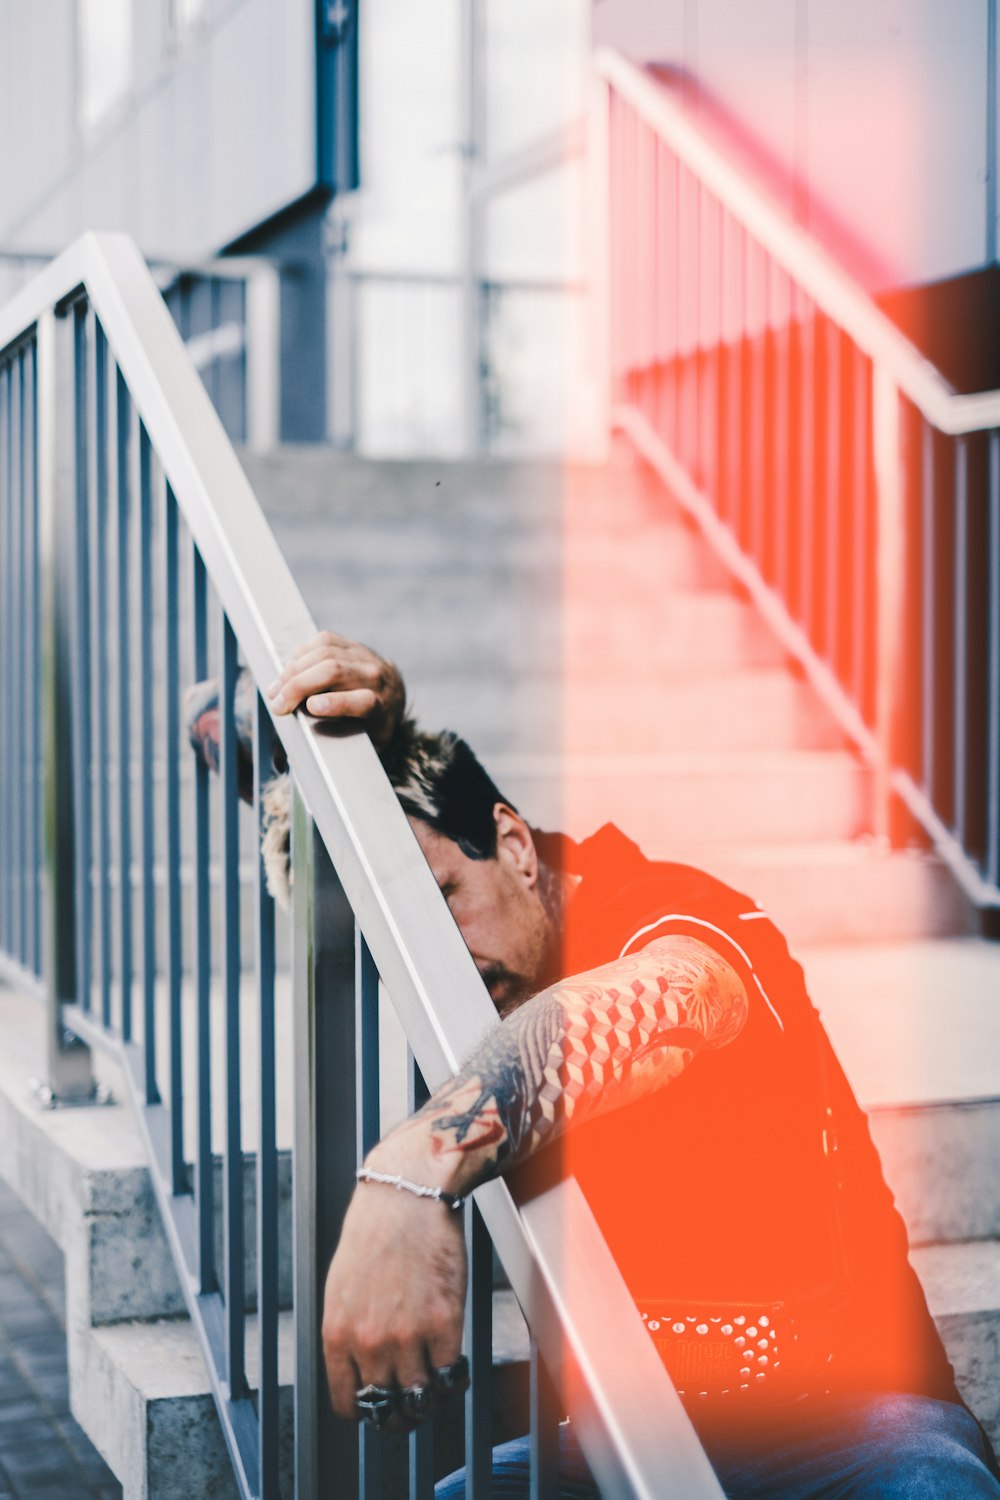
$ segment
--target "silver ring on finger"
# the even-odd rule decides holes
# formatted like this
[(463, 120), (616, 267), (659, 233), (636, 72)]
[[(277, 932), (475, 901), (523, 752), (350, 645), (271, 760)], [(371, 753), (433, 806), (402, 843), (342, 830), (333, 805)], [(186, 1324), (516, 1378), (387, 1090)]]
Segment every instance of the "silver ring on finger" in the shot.
[(424, 1420), (431, 1412), (434, 1399), (434, 1391), (430, 1385), (412, 1385), (402, 1389), (399, 1398), (399, 1407), (402, 1414), (407, 1420), (415, 1423)]
[(383, 1427), (395, 1413), (397, 1406), (395, 1393), (392, 1389), (369, 1382), (355, 1393), (355, 1404), (359, 1419), (377, 1428)]
[(460, 1394), (467, 1390), (470, 1382), (468, 1360), (463, 1354), (449, 1365), (434, 1369), (434, 1394), (445, 1397), (455, 1394)]

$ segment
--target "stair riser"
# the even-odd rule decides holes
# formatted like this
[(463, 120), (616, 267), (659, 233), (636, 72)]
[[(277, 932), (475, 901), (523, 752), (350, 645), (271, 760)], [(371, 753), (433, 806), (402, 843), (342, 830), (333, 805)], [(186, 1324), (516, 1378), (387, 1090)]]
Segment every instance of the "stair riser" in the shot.
[(843, 742), (839, 730), (799, 683), (783, 674), (750, 672), (723, 679), (648, 679), (646, 692), (640, 699), (619, 684), (583, 686), (572, 680), (564, 696), (564, 747), (579, 753), (601, 750), (628, 752), (710, 749), (834, 749)]
[(955, 1371), (958, 1385), (962, 1395), (982, 1423), (995, 1446), (1000, 1448), (1000, 1310), (990, 1309), (985, 1311), (940, 1316), (935, 1319)]
[(872, 1134), (898, 1207), (906, 1222), (912, 1244), (1000, 1238), (1000, 1178), (995, 1167), (1000, 1158), (1000, 1100), (898, 1109), (874, 1109), (870, 1114)]
[[(399, 654), (412, 687), (432, 672), (447, 672), (453, 680), (464, 677), (472, 690), (482, 693), (484, 672), (489, 673), (491, 694), (497, 695), (502, 674), (540, 674), (564, 684), (577, 675), (627, 676), (648, 683), (658, 674), (691, 675), (780, 666), (784, 658), (775, 637), (739, 600), (720, 592), (695, 593), (688, 587), (671, 595), (627, 599), (604, 588), (590, 591), (601, 606), (585, 599), (584, 587), (560, 594), (558, 579), (551, 585), (521, 577), (481, 580), (476, 609), (463, 604), (451, 583), (437, 588), (432, 581), (415, 593), (399, 592), (372, 581), (361, 591), (326, 577), (313, 581), (305, 570), (296, 569), (317, 620), (378, 644), (388, 655)], [(420, 651), (396, 651), (395, 636), (405, 628), (409, 637), (416, 617), (420, 622)]]
[(544, 827), (559, 826), (575, 837), (583, 837), (608, 820), (640, 836), (644, 846), (665, 849), (676, 846), (791, 843), (855, 838), (871, 826), (871, 778), (862, 768), (846, 760), (833, 766), (813, 767), (804, 756), (802, 766), (792, 759), (783, 767), (758, 769), (748, 760), (745, 771), (688, 770), (676, 773), (645, 773), (624, 767), (618, 775), (575, 774), (569, 761), (564, 775), (499, 775), (503, 786), (532, 820)]
[(929, 861), (904, 855), (839, 862), (790, 857), (777, 863), (717, 855), (710, 847), (697, 851), (674, 847), (646, 849), (654, 857), (694, 861), (758, 902), (772, 917), (794, 948), (804, 944), (849, 941), (890, 941), (949, 935), (970, 931), (971, 916), (968, 907), (947, 871)]

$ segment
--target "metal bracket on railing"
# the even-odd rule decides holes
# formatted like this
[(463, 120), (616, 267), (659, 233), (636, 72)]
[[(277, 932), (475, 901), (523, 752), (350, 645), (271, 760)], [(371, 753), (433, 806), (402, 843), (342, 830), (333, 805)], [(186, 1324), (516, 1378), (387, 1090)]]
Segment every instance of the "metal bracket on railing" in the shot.
[[(29, 1090), (36, 1104), (42, 1109), (51, 1110), (109, 1106), (118, 1103), (110, 1087), (95, 1080), (90, 1076), (90, 1092), (77, 1092), (67, 1095), (57, 1092), (51, 1084), (36, 1078), (29, 1079)], [(90, 1052), (85, 1043), (73, 1033), (64, 1028), (60, 1042), (60, 1049), (64, 1058), (76, 1051), (87, 1053), (83, 1063), (90, 1074)]]

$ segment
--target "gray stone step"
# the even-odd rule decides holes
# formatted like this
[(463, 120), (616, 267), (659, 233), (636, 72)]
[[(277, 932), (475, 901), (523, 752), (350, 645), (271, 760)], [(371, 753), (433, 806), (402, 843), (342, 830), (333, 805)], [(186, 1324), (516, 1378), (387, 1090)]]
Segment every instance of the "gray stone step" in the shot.
[(642, 829), (645, 843), (660, 850), (687, 845), (799, 843), (858, 838), (871, 826), (871, 774), (853, 755), (843, 751), (738, 752), (727, 750), (579, 756), (498, 755), (490, 759), (490, 771), (499, 786), (513, 797), (529, 819), (541, 826), (587, 831), (611, 820), (624, 829)]
[(1000, 1097), (897, 1107), (884, 1106), (871, 1109), (869, 1115), (873, 1137), (898, 1206), (908, 1227), (911, 1244), (922, 1245), (970, 1240), (1000, 1240), (1000, 1185), (995, 1167), (1000, 1157)]
[(900, 941), (973, 932), (975, 917), (949, 872), (936, 860), (919, 851), (888, 851), (869, 841), (795, 845), (757, 845), (742, 849), (676, 845), (648, 848), (646, 853), (699, 865), (753, 898), (771, 914), (794, 948), (803, 943), (850, 943), (880, 940)]
[(910, 1253), (955, 1371), (962, 1395), (982, 1422), (995, 1445), (1000, 1443), (1000, 1244), (994, 1240), (924, 1247)]
[[(801, 682), (781, 670), (762, 669), (704, 678), (662, 676), (623, 682), (621, 676), (604, 672), (583, 679), (552, 677), (547, 688), (543, 680), (514, 677), (503, 715), (490, 702), (461, 697), (464, 681), (454, 684), (439, 679), (425, 684), (417, 697), (422, 722), (457, 729), (482, 753), (526, 751), (540, 741), (549, 753), (557, 745), (570, 754), (745, 750), (842, 749), (843, 736)], [(531, 735), (514, 722), (529, 714)]]

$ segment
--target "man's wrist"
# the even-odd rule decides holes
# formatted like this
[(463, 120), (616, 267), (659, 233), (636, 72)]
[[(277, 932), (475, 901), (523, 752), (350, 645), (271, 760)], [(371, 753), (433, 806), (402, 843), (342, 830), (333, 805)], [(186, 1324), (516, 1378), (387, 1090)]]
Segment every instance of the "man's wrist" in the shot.
[(434, 1139), (429, 1124), (416, 1117), (379, 1141), (365, 1158), (365, 1166), (374, 1171), (401, 1176), (412, 1182), (434, 1189), (439, 1188), (450, 1198), (464, 1197), (476, 1186), (480, 1178), (475, 1171), (474, 1164), (460, 1153), (441, 1154), (434, 1149)]

